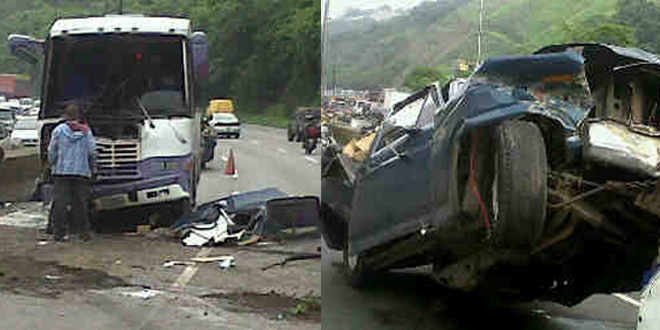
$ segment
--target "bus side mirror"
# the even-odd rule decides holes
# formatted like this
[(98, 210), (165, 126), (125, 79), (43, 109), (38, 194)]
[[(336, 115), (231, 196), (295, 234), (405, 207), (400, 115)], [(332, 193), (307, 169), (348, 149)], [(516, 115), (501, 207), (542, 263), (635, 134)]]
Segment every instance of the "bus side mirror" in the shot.
[(204, 81), (208, 80), (209, 76), (209, 69), (208, 46), (208, 39), (205, 33), (200, 31), (198, 31), (193, 33), (191, 38), (192, 52), (192, 59), (194, 76), (200, 81)]
[(35, 39), (29, 36), (14, 34), (10, 34), (8, 37), (8, 44), (11, 54), (17, 57), (22, 60), (27, 62), (31, 64), (36, 64), (44, 53), (45, 42), (42, 40)]

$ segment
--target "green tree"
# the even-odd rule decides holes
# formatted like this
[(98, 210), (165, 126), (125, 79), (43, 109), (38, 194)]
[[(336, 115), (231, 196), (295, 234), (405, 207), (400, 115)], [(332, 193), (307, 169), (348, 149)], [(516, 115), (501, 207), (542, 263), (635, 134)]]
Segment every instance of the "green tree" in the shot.
[(634, 30), (634, 34), (638, 42), (638, 47), (644, 48), (650, 51), (660, 52), (660, 22), (657, 17), (660, 17), (660, 9), (657, 4), (651, 1), (643, 0), (633, 0), (629, 1), (619, 0), (617, 4), (617, 10), (614, 18), (621, 24), (625, 24), (631, 26)]
[(570, 24), (564, 21), (563, 28), (566, 35), (565, 42), (590, 42), (611, 44), (621, 46), (636, 46), (635, 29), (629, 26), (623, 24), (615, 23), (611, 18), (598, 16), (588, 19), (576, 24)]
[[(210, 80), (202, 86), (200, 93), (205, 98), (226, 97), (233, 98), (241, 111), (262, 112), (273, 105), (286, 104), (286, 109), (293, 110), (296, 106), (320, 102), (320, 20), (321, 2), (314, 0), (124, 0), (124, 13), (138, 13), (150, 15), (177, 15), (191, 18), (195, 30), (206, 31), (210, 45)], [(3, 41), (11, 33), (29, 34), (38, 37), (44, 37), (50, 25), (57, 17), (79, 15), (100, 15), (117, 11), (118, 0), (8, 0), (0, 3), (0, 8), (3, 18), (0, 22), (0, 37)], [(27, 65), (9, 54), (6, 42), (0, 42), (0, 73), (36, 73), (41, 67)]]
[(438, 69), (430, 67), (418, 66), (407, 75), (406, 76), (404, 82), (404, 87), (409, 90), (413, 91), (418, 90), (436, 81), (440, 81), (441, 84), (448, 80), (447, 76)]

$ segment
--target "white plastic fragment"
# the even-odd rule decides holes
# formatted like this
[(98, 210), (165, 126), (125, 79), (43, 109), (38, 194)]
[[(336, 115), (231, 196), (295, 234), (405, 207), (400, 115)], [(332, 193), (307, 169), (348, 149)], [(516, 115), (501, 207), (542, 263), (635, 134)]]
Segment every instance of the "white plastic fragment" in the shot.
[(163, 267), (168, 268), (169, 268), (176, 265), (181, 265), (188, 266), (195, 265), (196, 263), (192, 261), (168, 261), (163, 264)]
[(219, 268), (224, 270), (229, 268), (235, 266), (235, 258), (232, 256), (227, 256), (227, 257), (219, 262)]
[(123, 292), (120, 294), (127, 296), (135, 297), (144, 299), (145, 300), (149, 299), (157, 295), (158, 291), (148, 289), (144, 289), (140, 291), (127, 292)]

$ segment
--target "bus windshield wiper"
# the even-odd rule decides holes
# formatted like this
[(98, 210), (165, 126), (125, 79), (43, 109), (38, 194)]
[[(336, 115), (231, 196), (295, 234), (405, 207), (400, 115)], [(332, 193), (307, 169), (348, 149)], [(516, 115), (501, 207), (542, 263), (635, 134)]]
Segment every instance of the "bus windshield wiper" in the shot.
[(153, 121), (148, 113), (147, 109), (143, 106), (138, 97), (136, 97), (136, 102), (142, 111), (149, 123), (149, 125), (153, 130), (155, 127)]

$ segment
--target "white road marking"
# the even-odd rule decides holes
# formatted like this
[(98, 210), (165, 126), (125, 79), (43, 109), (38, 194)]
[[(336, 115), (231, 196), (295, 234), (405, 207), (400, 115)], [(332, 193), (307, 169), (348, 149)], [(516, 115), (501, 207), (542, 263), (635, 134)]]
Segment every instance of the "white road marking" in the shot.
[[(183, 289), (196, 273), (200, 265), (196, 264), (195, 265), (187, 266), (184, 270), (172, 285), (170, 288), (175, 289), (183, 290)], [(197, 258), (206, 257), (210, 254), (212, 248), (203, 248), (198, 252), (196, 256)]]
[(286, 150), (282, 149), (283, 148), (278, 148), (277, 151), (283, 154), (286, 154), (287, 153)]
[(309, 161), (310, 162), (315, 163), (313, 164), (318, 164), (319, 162), (315, 159), (309, 156), (305, 156), (305, 159)]
[(250, 140), (251, 143), (257, 145), (259, 144), (259, 141), (255, 140)]
[(617, 293), (614, 293), (611, 295), (621, 300), (637, 307), (641, 307), (641, 302), (638, 301), (626, 295)]

